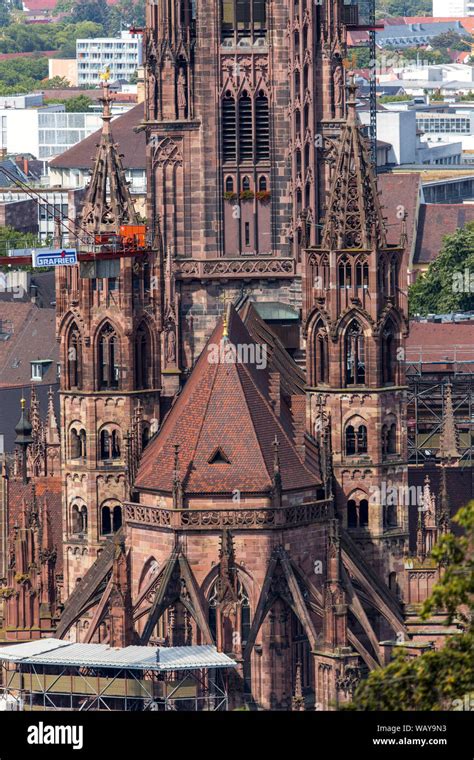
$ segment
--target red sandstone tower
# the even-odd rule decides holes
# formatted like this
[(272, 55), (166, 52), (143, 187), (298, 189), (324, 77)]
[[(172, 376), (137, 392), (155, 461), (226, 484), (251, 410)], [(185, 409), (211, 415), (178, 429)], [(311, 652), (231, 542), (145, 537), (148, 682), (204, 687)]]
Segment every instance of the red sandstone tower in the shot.
[(307, 381), (309, 386), (310, 424), (314, 435), (329, 427), (331, 435), (336, 511), (342, 523), (387, 584), (396, 589), (397, 575), (402, 569), (401, 560), (408, 547), (407, 439), (404, 400), (405, 386), (403, 368), (404, 342), (408, 329), (406, 294), (406, 277), (403, 265), (403, 234), (399, 246), (388, 245), (378, 192), (366, 140), (362, 135), (356, 112), (356, 87), (351, 83), (347, 118), (340, 136), (332, 145), (330, 187), (327, 199), (327, 211), (320, 244), (306, 250), (304, 281), (304, 314), (307, 350)]
[[(152, 255), (142, 254), (136, 257), (94, 262), (60, 269), (57, 276), (57, 327), (62, 350), (61, 375), (62, 460), (64, 481), (63, 508), (63, 525), (65, 548), (65, 591), (69, 594), (97, 557), (105, 538), (117, 530), (122, 524), (122, 501), (128, 497), (133, 470), (130, 466), (146, 444), (152, 427), (159, 419), (160, 358), (159, 353), (160, 295), (157, 264)], [(95, 243), (119, 235), (121, 225), (134, 225), (137, 220), (117, 146), (113, 141), (108, 83), (104, 82), (103, 130), (83, 208), (76, 231), (79, 245), (94, 250)]]

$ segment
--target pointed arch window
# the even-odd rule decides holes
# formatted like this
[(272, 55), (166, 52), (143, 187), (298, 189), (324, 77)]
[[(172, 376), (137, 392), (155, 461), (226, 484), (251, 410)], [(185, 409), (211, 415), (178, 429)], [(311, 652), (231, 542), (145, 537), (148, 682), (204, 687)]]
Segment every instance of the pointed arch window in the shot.
[(396, 352), (395, 330), (393, 325), (390, 321), (386, 326), (382, 334), (381, 351), (381, 358), (382, 384), (393, 383), (395, 380)]
[[(240, 631), (230, 630), (229, 621), (221, 621), (222, 625), (222, 629), (220, 633), (223, 646), (223, 650), (229, 652), (234, 651), (235, 645), (235, 633), (240, 634), (240, 645), (243, 650), (247, 643), (251, 627), (251, 614), (249, 596), (238, 575), (235, 580), (236, 584), (235, 595), (236, 602), (240, 607)], [(211, 587), (208, 598), (209, 612), (209, 626), (215, 642), (218, 637), (217, 625), (219, 617), (218, 612), (218, 608), (225, 601), (222, 597), (222, 585), (221, 578), (218, 576)], [(234, 568), (230, 569), (235, 572)]]
[(82, 337), (79, 329), (75, 323), (70, 327), (69, 336), (67, 347), (67, 357), (66, 355), (67, 369), (66, 374), (68, 385), (68, 389), (82, 389)]
[(352, 264), (350, 260), (345, 256), (340, 259), (338, 267), (338, 284), (340, 288), (350, 288), (352, 285)]
[(329, 367), (328, 344), (328, 337), (327, 330), (321, 322), (320, 324), (316, 326), (314, 336), (314, 358), (313, 377), (316, 383), (328, 383), (329, 379)]
[(347, 330), (345, 338), (345, 381), (347, 386), (354, 385), (361, 385), (365, 383), (366, 376), (365, 365), (365, 338), (361, 326), (357, 320), (353, 320)]
[(135, 341), (135, 385), (136, 389), (147, 389), (151, 387), (151, 365), (151, 342), (149, 330), (144, 323), (137, 330)]
[(99, 335), (98, 342), (98, 355), (99, 389), (115, 389), (119, 388), (120, 382), (120, 346), (118, 337), (115, 331), (110, 324), (105, 324)]
[(369, 270), (368, 263), (363, 261), (359, 261), (356, 265), (356, 287), (368, 289), (369, 285)]

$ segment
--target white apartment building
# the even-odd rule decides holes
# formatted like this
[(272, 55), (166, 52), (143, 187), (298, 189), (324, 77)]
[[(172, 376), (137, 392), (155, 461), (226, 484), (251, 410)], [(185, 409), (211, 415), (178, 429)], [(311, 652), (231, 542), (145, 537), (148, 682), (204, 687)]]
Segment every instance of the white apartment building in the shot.
[(133, 35), (129, 32), (122, 32), (120, 38), (109, 38), (77, 39), (76, 44), (76, 52), (79, 86), (97, 86), (100, 82), (99, 74), (110, 66), (111, 81), (124, 80), (128, 81), (142, 64), (142, 35)]
[(474, 2), (471, 0), (433, 0), (432, 13), (433, 11), (433, 18), (468, 17), (474, 16)]
[(63, 104), (42, 105), (42, 94), (38, 94), (36, 101), (32, 105), (29, 96), (9, 99), (0, 97), (0, 149), (9, 154), (29, 153), (39, 159), (47, 160), (62, 153), (97, 130), (101, 124), (101, 116), (97, 113), (66, 113)]

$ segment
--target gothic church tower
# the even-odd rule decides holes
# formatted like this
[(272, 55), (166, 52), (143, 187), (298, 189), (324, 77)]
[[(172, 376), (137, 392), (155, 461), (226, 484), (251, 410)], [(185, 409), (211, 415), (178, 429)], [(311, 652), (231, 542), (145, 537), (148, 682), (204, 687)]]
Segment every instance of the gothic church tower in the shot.
[[(63, 514), (65, 554), (65, 591), (69, 594), (97, 557), (104, 540), (119, 528), (122, 522), (122, 502), (128, 498), (136, 461), (159, 419), (159, 364), (160, 298), (155, 260), (152, 253), (141, 253), (136, 256), (86, 262), (74, 267), (64, 267), (57, 272), (57, 326), (61, 349), (61, 416), (64, 432), (61, 443), (64, 479)], [(137, 225), (137, 219), (117, 145), (113, 142), (109, 88), (105, 81), (103, 97), (103, 127), (81, 216), (76, 231), (79, 248), (90, 252), (103, 249), (104, 240), (112, 251), (122, 225)]]

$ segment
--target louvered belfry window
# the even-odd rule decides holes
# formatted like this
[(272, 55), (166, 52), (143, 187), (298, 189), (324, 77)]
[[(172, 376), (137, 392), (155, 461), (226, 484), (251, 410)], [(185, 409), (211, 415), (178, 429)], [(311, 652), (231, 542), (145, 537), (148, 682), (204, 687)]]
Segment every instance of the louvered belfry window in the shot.
[(237, 157), (236, 152), (236, 110), (235, 99), (228, 93), (224, 98), (222, 105), (222, 118), (223, 140), (223, 158), (225, 162), (235, 162)]
[(252, 161), (253, 157), (253, 145), (252, 122), (252, 102), (248, 94), (241, 95), (239, 102), (239, 156), (240, 162)]
[(249, 93), (245, 92), (240, 96), (237, 105), (231, 93), (227, 92), (222, 101), (222, 131), (223, 159), (225, 163), (234, 163), (241, 164), (256, 163), (270, 160), (269, 109), (268, 98), (264, 92), (260, 91), (253, 101)]

